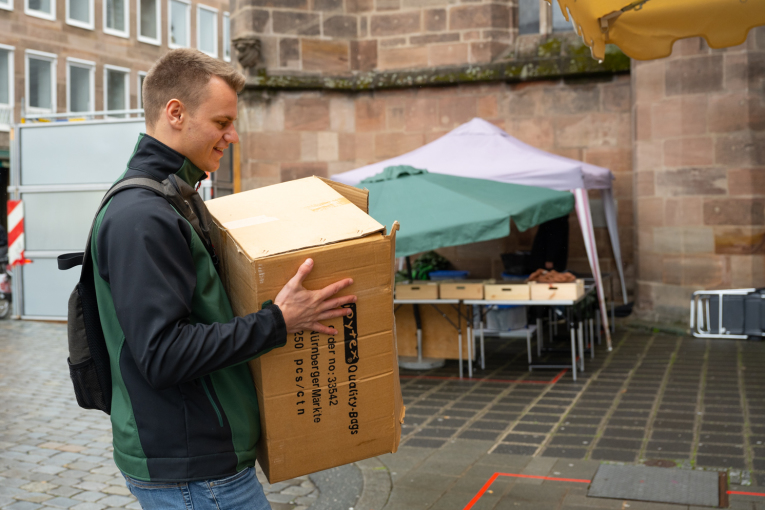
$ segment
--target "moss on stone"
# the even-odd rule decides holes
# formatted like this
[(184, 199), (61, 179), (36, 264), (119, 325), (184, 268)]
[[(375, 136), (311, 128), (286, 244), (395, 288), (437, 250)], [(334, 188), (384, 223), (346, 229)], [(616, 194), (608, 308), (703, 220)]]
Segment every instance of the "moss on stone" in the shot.
[(592, 58), (590, 49), (582, 43), (571, 43), (559, 38), (552, 37), (538, 44), (535, 58), (510, 58), (490, 64), (453, 66), (446, 68), (430, 68), (408, 71), (358, 73), (352, 76), (338, 76), (326, 77), (314, 75), (270, 74), (264, 68), (251, 73), (247, 80), (247, 89), (337, 90), (342, 91), (360, 91), (445, 85), (499, 81), (513, 82), (530, 80), (555, 79), (580, 75), (607, 74), (626, 72), (630, 71), (630, 59), (612, 44), (607, 47), (605, 59), (601, 62)]

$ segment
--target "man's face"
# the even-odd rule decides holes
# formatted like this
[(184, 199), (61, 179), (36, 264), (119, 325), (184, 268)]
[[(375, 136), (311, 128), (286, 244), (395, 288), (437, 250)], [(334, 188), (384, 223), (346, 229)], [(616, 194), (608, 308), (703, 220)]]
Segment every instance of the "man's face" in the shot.
[(222, 79), (214, 75), (208, 83), (203, 101), (193, 114), (189, 114), (188, 122), (184, 127), (183, 148), (182, 153), (195, 165), (200, 169), (207, 172), (215, 172), (218, 168), (224, 151), (230, 144), (240, 141), (233, 123), (237, 116), (237, 93)]

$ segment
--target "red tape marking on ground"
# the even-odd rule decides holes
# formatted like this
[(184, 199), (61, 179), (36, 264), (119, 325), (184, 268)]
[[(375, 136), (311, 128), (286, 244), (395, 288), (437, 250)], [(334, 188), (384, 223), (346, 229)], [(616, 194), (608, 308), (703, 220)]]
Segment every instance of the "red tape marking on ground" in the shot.
[(480, 499), (499, 476), (513, 477), (518, 478), (537, 479), (555, 481), (582, 483), (590, 484), (590, 480), (582, 479), (574, 479), (553, 477), (533, 475), (516, 474), (508, 473), (494, 473), (469, 503), (465, 506), (463, 510), (470, 510)]
[(424, 379), (451, 380), (459, 380), (475, 382), (491, 382), (506, 383), (529, 384), (554, 384), (559, 381), (568, 370), (569, 369), (564, 369), (559, 373), (550, 381), (528, 380), (517, 380), (495, 379), (480, 379), (476, 378), (472, 379), (461, 379), (456, 376), (429, 376), (407, 375), (400, 375), (400, 378), (405, 379), (413, 379), (417, 378)]
[(765, 497), (765, 493), (746, 492), (740, 491), (727, 491), (727, 494), (744, 495), (752, 496)]

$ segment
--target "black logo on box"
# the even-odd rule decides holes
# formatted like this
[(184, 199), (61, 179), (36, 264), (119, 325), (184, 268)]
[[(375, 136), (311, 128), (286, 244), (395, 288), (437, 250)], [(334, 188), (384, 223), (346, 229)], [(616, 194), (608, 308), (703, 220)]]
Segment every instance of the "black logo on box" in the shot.
[(357, 321), (356, 312), (356, 303), (348, 303), (342, 307), (351, 309), (351, 314), (343, 317), (343, 325), (345, 349), (345, 355), (346, 363), (350, 365), (357, 363), (359, 359)]

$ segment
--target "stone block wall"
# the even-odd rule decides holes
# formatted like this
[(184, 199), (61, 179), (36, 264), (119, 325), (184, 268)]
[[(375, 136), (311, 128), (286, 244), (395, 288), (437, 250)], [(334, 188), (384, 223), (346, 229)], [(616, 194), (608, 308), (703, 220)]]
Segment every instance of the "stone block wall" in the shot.
[[(499, 83), (386, 90), (356, 93), (319, 91), (309, 92), (280, 92), (264, 90), (246, 90), (241, 100), (238, 127), (242, 135), (242, 189), (249, 189), (312, 175), (328, 176), (399, 155), (422, 146), (475, 117), (485, 118), (530, 145), (571, 158), (610, 168), (616, 176), (614, 187), (619, 219), (620, 237), (628, 278), (633, 278), (633, 239), (631, 99), (630, 75), (605, 75), (598, 78), (530, 82), (518, 84)], [(470, 270), (473, 277), (499, 277), (502, 270), (499, 253), (530, 247), (534, 232), (519, 234), (513, 227), (513, 234), (506, 239), (443, 250), (443, 254), (459, 268)], [(589, 272), (580, 230), (573, 213), (571, 217), (570, 268)], [(614, 270), (608, 235), (604, 227), (596, 231), (603, 271)], [(597, 200), (600, 194), (596, 193), (590, 197)]]
[(751, 31), (746, 44), (723, 50), (711, 50), (701, 38), (678, 41), (670, 58), (645, 63), (633, 61), (632, 78), (635, 137), (634, 154), (638, 273), (638, 307), (643, 316), (650, 319), (687, 320), (690, 294), (696, 290), (765, 286), (765, 28)]
[(341, 76), (374, 70), (411, 69), (491, 62), (507, 50), (516, 32), (514, 0), (390, 0), (235, 0), (233, 9), (232, 32), (234, 38), (247, 34), (257, 34), (262, 44), (262, 66), (270, 72), (294, 72), (333, 76)]

